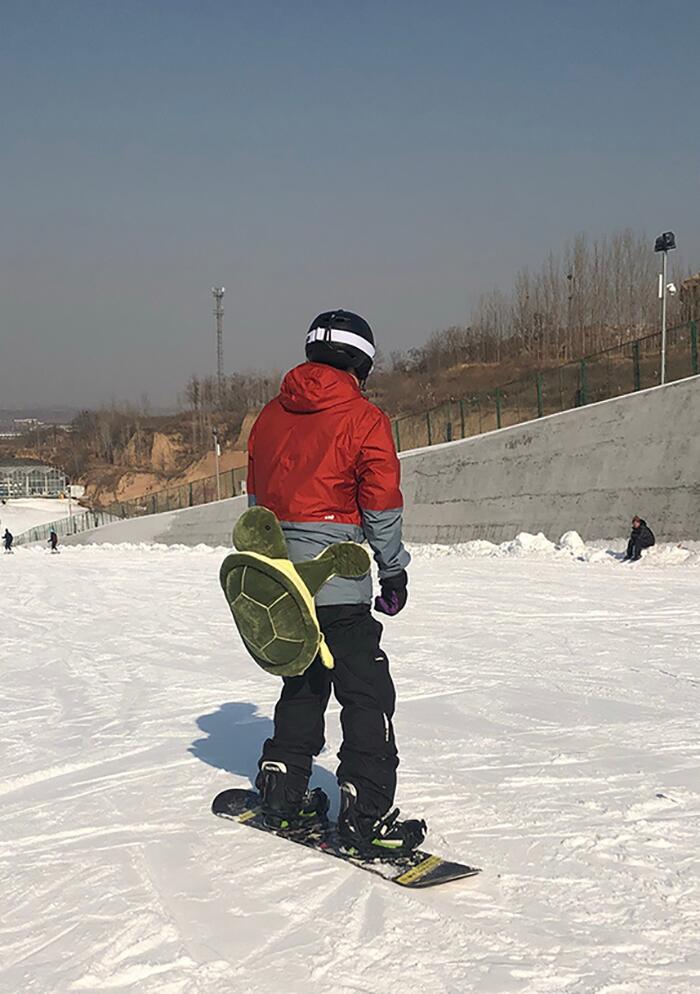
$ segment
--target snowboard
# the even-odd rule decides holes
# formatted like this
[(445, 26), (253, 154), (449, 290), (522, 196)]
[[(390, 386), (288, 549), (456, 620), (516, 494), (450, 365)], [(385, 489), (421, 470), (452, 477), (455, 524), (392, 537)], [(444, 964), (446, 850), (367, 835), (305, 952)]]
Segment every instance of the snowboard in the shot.
[(212, 812), (218, 816), (281, 838), (288, 841), (339, 859), (404, 887), (413, 888), (424, 888), (477, 875), (481, 869), (448, 860), (423, 850), (416, 850), (408, 855), (398, 856), (384, 855), (371, 859), (349, 853), (344, 850), (336, 835), (335, 824), (329, 821), (315, 821), (313, 828), (305, 826), (295, 831), (281, 831), (268, 827), (264, 822), (258, 792), (242, 789), (228, 789), (217, 795), (212, 804)]

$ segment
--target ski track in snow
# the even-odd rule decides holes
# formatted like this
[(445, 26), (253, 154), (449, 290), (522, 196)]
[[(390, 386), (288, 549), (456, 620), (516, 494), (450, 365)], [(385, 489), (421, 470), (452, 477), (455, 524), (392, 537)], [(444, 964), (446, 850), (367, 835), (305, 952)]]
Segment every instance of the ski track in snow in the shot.
[[(398, 800), (406, 814), (426, 815), (431, 849), (484, 867), (480, 878), (412, 893), (290, 844), (219, 821), (208, 812), (213, 795), (227, 786), (247, 786), (268, 728), (279, 684), (256, 668), (241, 648), (216, 578), (223, 550), (125, 546), (64, 548), (60, 557), (32, 547), (0, 561), (3, 775), (0, 814), (0, 993), (138, 992), (142, 994), (298, 994), (317, 988), (337, 994), (464, 994), (687, 994), (700, 988), (698, 853), (700, 838), (700, 750), (697, 732), (700, 628), (698, 552), (661, 546), (636, 566), (621, 565), (601, 548), (555, 550), (535, 540), (494, 547), (480, 542), (452, 550), (430, 547), (415, 550), (408, 609), (384, 628), (399, 697), (396, 727), (402, 759)], [(339, 736), (337, 706), (330, 705), (327, 747), (314, 780), (330, 791)]]

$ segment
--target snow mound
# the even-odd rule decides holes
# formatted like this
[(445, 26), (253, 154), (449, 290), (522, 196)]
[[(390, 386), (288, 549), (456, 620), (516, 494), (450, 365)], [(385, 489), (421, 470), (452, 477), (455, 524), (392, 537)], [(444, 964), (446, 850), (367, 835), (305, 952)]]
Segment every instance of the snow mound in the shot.
[(535, 535), (525, 532), (520, 532), (512, 542), (503, 543), (500, 547), (503, 554), (517, 557), (533, 554), (551, 556), (556, 550), (556, 545), (546, 538), (546, 537), (541, 531)]
[[(522, 531), (512, 540), (497, 544), (484, 540), (477, 540), (449, 545), (416, 545), (410, 547), (412, 555), (419, 559), (431, 559), (455, 556), (468, 559), (489, 558), (514, 558), (535, 557), (556, 558), (559, 550), (558, 546), (552, 542), (541, 532), (535, 535)], [(573, 532), (567, 532), (567, 536), (576, 536), (583, 547), (583, 541)], [(576, 545), (577, 552), (580, 546)]]
[(581, 555), (585, 553), (586, 549), (585, 543), (577, 531), (572, 530), (564, 533), (559, 540), (559, 548), (570, 552), (575, 555)]

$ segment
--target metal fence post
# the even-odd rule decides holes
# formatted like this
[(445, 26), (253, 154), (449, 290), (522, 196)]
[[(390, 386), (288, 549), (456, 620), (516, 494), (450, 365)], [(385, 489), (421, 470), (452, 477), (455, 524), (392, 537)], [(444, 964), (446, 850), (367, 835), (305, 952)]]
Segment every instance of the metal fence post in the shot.
[(496, 388), (496, 415), (497, 427), (499, 430), (502, 426), (501, 415), (501, 392), (500, 388)]
[(399, 421), (398, 419), (394, 421), (395, 436), (395, 440), (396, 448), (397, 452), (401, 451), (400, 439), (399, 426)]
[(446, 430), (446, 441), (450, 443), (453, 439), (452, 423), (447, 421)]
[(693, 375), (697, 375), (699, 371), (698, 364), (698, 330), (697, 321), (694, 320), (690, 322), (691, 359), (691, 369)]
[(587, 397), (588, 391), (587, 386), (587, 365), (585, 359), (581, 359), (579, 366), (579, 406), (583, 406), (587, 404)]
[(542, 379), (542, 375), (539, 371), (536, 375), (537, 406), (537, 415), (539, 419), (543, 416), (543, 402)]
[(638, 392), (641, 388), (640, 352), (640, 345), (638, 340), (632, 343), (633, 359), (634, 390)]
[(459, 402), (460, 416), (461, 438), (465, 438), (465, 426), (464, 403), (462, 398)]
[(432, 432), (431, 425), (430, 412), (426, 410), (426, 417), (428, 440), (428, 445), (431, 446), (432, 444)]

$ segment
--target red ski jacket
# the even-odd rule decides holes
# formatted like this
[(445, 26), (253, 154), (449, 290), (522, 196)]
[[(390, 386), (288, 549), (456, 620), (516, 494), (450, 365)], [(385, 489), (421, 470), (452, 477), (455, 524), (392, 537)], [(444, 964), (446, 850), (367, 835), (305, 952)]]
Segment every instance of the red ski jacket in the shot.
[[(306, 362), (290, 371), (284, 378), (279, 395), (265, 406), (252, 428), (248, 448), (249, 457), (247, 485), (250, 502), (268, 507), (280, 518), (293, 562), (311, 558), (334, 541), (367, 539), (374, 552), (381, 577), (399, 573), (411, 560), (401, 541), (403, 499), (400, 490), (400, 468), (387, 416), (361, 395), (359, 384), (350, 373), (319, 363)], [(317, 597), (317, 604), (366, 602), (372, 598), (370, 582), (335, 579), (325, 586)]]

